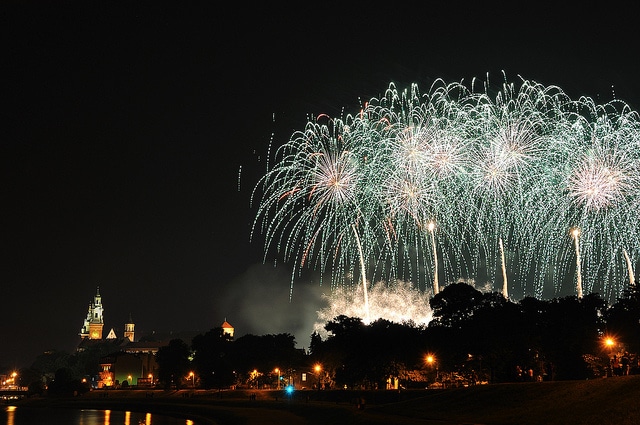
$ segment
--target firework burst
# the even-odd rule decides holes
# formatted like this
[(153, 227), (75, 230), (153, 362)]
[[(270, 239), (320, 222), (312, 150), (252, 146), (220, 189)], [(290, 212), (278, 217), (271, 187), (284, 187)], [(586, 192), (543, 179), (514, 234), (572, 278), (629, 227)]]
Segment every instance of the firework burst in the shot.
[[(620, 100), (599, 106), (590, 98), (571, 99), (559, 88), (521, 79), (518, 85), (505, 81), (498, 91), (487, 84), (477, 91), (475, 79), (470, 86), (438, 80), (423, 94), (415, 84), (401, 91), (392, 83), (382, 97), (369, 99), (357, 113), (337, 119), (310, 120), (304, 131), (296, 132), (277, 152), (272, 167), (257, 184), (251, 200), (259, 200), (254, 228), (265, 235), (265, 253), (274, 248), (294, 264), (294, 276), (305, 266), (330, 276), (333, 291), (367, 290), (368, 282), (411, 282), (411, 287), (431, 294), (446, 284), (461, 280), (490, 285), (508, 296), (555, 296), (571, 288), (604, 294), (610, 301), (619, 296), (633, 277), (639, 252), (640, 160), (640, 121), (638, 115)], [(580, 229), (579, 238), (568, 229)], [(349, 277), (359, 272), (359, 280)]]

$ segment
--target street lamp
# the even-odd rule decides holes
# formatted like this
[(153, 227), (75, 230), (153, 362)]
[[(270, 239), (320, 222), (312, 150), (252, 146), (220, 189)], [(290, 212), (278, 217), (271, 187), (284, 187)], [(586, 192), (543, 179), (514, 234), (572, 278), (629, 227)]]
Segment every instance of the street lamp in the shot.
[(613, 338), (609, 337), (607, 337), (604, 342), (608, 349), (611, 350), (614, 345), (615, 345), (615, 341)]
[(317, 377), (317, 381), (318, 391), (319, 391), (321, 387), (320, 377), (320, 373), (322, 369), (320, 364), (316, 364), (314, 368)]
[(259, 389), (258, 374), (258, 373), (257, 369), (254, 369), (251, 373), (251, 378), (254, 384), (256, 389)]
[(616, 365), (614, 364), (613, 353), (614, 348), (616, 345), (615, 339), (609, 336), (603, 340), (603, 344), (606, 348), (608, 352), (607, 353), (608, 367), (609, 373), (613, 376), (616, 372)]
[(428, 365), (433, 368), (435, 364), (435, 372), (436, 370), (435, 380), (437, 383), (438, 375), (438, 368), (436, 359), (433, 355), (429, 354), (428, 354), (425, 359)]
[(275, 371), (278, 375), (277, 385), (277, 389), (280, 389), (280, 369), (278, 368), (276, 368)]
[(193, 371), (190, 371), (189, 376), (187, 377), (191, 378), (192, 382), (192, 387), (195, 388), (195, 375)]

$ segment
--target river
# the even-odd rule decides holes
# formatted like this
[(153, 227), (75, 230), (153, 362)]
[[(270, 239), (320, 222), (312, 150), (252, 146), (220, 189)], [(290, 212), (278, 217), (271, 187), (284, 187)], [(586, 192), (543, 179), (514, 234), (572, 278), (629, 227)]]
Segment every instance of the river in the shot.
[(0, 425), (125, 425), (199, 425), (195, 422), (187, 419), (180, 419), (163, 415), (139, 412), (83, 409), (68, 409), (58, 408), (48, 409), (6, 405), (0, 407)]

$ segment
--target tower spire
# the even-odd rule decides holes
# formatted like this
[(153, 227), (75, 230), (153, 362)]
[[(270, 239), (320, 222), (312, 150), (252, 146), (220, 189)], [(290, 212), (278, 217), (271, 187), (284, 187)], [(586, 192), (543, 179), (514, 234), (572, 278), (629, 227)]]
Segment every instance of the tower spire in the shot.
[(124, 337), (129, 339), (129, 341), (134, 342), (135, 334), (135, 325), (132, 320), (131, 313), (129, 313), (129, 319), (127, 323), (125, 323), (125, 326)]

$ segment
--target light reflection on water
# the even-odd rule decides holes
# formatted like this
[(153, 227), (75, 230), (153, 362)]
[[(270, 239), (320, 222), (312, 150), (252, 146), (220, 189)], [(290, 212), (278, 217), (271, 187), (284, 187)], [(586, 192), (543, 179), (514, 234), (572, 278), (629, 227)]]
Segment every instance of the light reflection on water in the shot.
[(13, 425), (15, 424), (14, 419), (16, 407), (14, 406), (8, 406), (7, 409), (7, 425)]
[(57, 425), (61, 424), (68, 425), (197, 425), (192, 420), (175, 418), (163, 415), (139, 412), (83, 409), (82, 410), (68, 409), (21, 408), (14, 406), (5, 406), (0, 409), (0, 425)]

